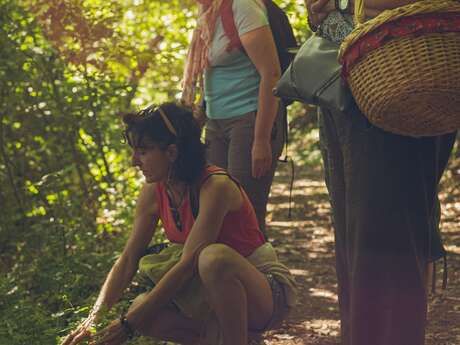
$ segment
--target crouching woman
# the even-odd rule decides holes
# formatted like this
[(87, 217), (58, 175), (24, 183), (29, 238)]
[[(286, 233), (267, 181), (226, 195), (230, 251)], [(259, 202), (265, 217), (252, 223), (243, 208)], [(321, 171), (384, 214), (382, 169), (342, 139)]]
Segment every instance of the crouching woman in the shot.
[[(152, 288), (135, 299), (125, 315), (91, 337), (92, 344), (122, 344), (136, 333), (182, 344), (239, 345), (248, 344), (248, 332), (261, 332), (279, 325), (296, 302), (294, 281), (287, 268), (279, 263), (273, 247), (265, 241), (249, 199), (237, 181), (220, 168), (206, 165), (204, 144), (200, 141), (201, 133), (189, 109), (174, 103), (167, 103), (156, 108), (150, 107), (136, 114), (124, 115), (126, 127), (125, 136), (132, 149), (132, 163), (141, 170), (146, 180), (137, 202), (133, 230), (122, 253), (108, 275), (90, 315), (79, 327), (65, 338), (62, 345), (73, 345), (90, 336), (90, 329), (103, 309), (110, 308), (117, 302), (139, 268), (140, 273), (151, 283)], [(166, 248), (148, 247), (160, 219), (170, 244)]]

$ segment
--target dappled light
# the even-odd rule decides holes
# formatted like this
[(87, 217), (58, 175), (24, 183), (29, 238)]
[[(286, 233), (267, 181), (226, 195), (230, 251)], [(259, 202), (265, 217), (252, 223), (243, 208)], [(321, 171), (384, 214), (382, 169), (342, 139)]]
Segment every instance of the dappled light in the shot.
[(460, 255), (460, 246), (456, 245), (446, 245), (445, 248), (449, 253), (451, 253), (455, 254)]
[(309, 271), (301, 269), (290, 269), (290, 271), (293, 275), (298, 276), (309, 276), (311, 273)]
[[(146, 181), (138, 169), (131, 166), (131, 151), (122, 138), (123, 125), (121, 115), (150, 105), (179, 99), (184, 61), (195, 23), (196, 0), (0, 0), (0, 296), (0, 345), (53, 345), (86, 318), (107, 273), (120, 254), (132, 228), (137, 196)], [(316, 107), (294, 102), (289, 108), (289, 146), (286, 153), (293, 161), (293, 165), (279, 162), (271, 192), (267, 218), (267, 231), (281, 262), (286, 264), (298, 283), (299, 299), (297, 306), (281, 329), (264, 334), (264, 345), (339, 345), (340, 331), (334, 249), (334, 235), (328, 194), (322, 170)], [(436, 292), (430, 292), (426, 345), (460, 345), (460, 138), (457, 145), (440, 186), (442, 208), (441, 231), (447, 253), (448, 288), (442, 290), (443, 261), (436, 263)], [(306, 12), (303, 1), (276, 0), (288, 14), (300, 43), (312, 33), (307, 28)], [(141, 284), (135, 280), (122, 301), (102, 317), (96, 328), (101, 329), (128, 309), (131, 301), (142, 289)], [(126, 343), (132, 345), (163, 345), (167, 343), (141, 337)], [(151, 243), (163, 242), (165, 238), (161, 231), (156, 231)]]
[(310, 291), (310, 295), (314, 297), (320, 297), (327, 298), (334, 302), (338, 302), (338, 297), (336, 293), (323, 289), (312, 288), (308, 291)]

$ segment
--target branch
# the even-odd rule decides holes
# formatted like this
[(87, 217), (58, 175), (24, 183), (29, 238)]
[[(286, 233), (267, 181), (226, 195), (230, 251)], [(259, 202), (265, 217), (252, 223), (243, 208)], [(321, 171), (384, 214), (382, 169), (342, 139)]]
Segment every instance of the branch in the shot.
[(6, 167), (8, 179), (13, 192), (14, 197), (16, 201), (18, 207), (21, 211), (21, 213), (25, 215), (25, 211), (22, 200), (21, 201), (20, 193), (15, 183), (14, 174), (11, 168), (11, 163), (10, 161), (4, 145), (4, 138), (3, 119), (5, 115), (5, 112), (0, 112), (0, 151)]

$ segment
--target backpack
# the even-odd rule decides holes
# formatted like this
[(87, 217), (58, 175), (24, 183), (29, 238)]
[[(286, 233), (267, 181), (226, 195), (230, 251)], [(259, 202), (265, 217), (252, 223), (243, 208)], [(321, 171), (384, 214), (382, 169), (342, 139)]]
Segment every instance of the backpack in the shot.
[[(270, 28), (272, 32), (278, 55), (280, 62), (281, 71), (284, 72), (292, 61), (295, 54), (289, 51), (290, 49), (297, 48), (297, 42), (292, 27), (286, 14), (280, 7), (271, 0), (262, 0), (266, 7), (267, 11)], [(224, 1), (221, 13), (221, 17), (225, 34), (229, 37), (236, 37), (238, 41), (236, 45), (242, 49), (242, 45), (238, 35), (236, 26), (231, 9), (231, 5), (232, 1)]]
[(267, 9), (269, 24), (273, 35), (279, 58), (282, 73), (283, 74), (294, 58), (295, 54), (290, 50), (298, 47), (296, 39), (294, 35), (293, 29), (285, 12), (275, 3), (271, 0), (264, 0), (264, 3)]

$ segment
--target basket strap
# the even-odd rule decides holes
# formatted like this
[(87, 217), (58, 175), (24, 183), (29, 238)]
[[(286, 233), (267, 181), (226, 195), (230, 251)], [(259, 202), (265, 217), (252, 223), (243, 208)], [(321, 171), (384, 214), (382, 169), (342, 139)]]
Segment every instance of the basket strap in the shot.
[(358, 25), (364, 23), (365, 19), (365, 15), (364, 0), (355, 0), (354, 19), (356, 25)]

